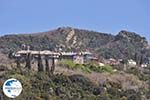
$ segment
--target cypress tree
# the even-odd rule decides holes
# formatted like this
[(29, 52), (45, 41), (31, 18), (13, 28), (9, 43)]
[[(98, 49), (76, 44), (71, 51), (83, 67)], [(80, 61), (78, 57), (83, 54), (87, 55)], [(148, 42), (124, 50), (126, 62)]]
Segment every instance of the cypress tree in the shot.
[(26, 67), (29, 69), (31, 69), (31, 53), (28, 53), (26, 59)]
[(41, 54), (39, 52), (38, 57), (38, 71), (44, 71), (44, 68), (42, 62)]
[(20, 65), (20, 57), (16, 57), (18, 58), (16, 60), (17, 68), (18, 68), (22, 67)]
[(49, 72), (50, 70), (49, 65), (49, 61), (48, 56), (45, 56), (45, 61), (46, 71)]
[(55, 68), (55, 59), (56, 58), (52, 57), (52, 61), (51, 72), (53, 75)]

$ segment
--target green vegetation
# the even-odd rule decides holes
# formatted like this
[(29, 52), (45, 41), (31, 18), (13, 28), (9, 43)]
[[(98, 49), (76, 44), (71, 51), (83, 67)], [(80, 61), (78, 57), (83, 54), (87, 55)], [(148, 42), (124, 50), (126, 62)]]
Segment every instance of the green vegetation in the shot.
[(63, 60), (59, 62), (59, 66), (67, 67), (69, 69), (74, 69), (72, 70), (76, 69), (80, 69), (84, 72), (91, 73), (92, 71), (97, 72), (101, 72), (99, 73), (105, 72), (112, 73), (113, 72), (113, 68), (111, 66), (107, 65), (103, 66), (99, 66), (97, 63), (93, 62), (86, 64), (77, 64), (70, 60)]
[(86, 65), (81, 64), (77, 64), (70, 60), (63, 60), (59, 62), (59, 66), (66, 67), (69, 69), (76, 70), (74, 69), (79, 69), (83, 71), (83, 72), (90, 73), (91, 73), (92, 70), (85, 66)]
[(59, 65), (64, 67), (64, 66), (70, 69), (76, 69), (78, 67), (76, 65), (73, 61), (69, 60), (61, 60), (59, 63)]
[[(23, 86), (23, 91), (20, 96), (15, 99), (16, 100), (41, 100), (140, 100), (142, 99), (142, 95), (141, 92), (143, 91), (128, 90), (123, 90), (121, 86), (121, 84), (115, 83), (110, 81), (106, 81), (104, 84), (96, 85), (87, 78), (81, 75), (74, 75), (68, 76), (61, 74), (50, 75), (46, 73), (42, 72), (36, 72), (28, 70), (26, 70), (20, 69), (22, 70), (16, 69), (12, 69), (14, 70), (9, 71), (2, 76), (1, 77), (0, 83), (2, 83), (7, 79), (12, 77), (17, 79), (20, 80)], [(2, 100), (8, 100), (8, 98), (6, 96), (2, 95), (3, 97), (4, 99)], [(0, 92), (2, 94), (2, 89), (1, 87)], [(148, 93), (148, 91), (144, 91), (146, 93)]]
[(103, 73), (101, 72), (105, 72), (112, 73), (113, 72), (113, 68), (112, 67), (108, 65), (103, 66), (99, 66), (98, 64), (95, 64), (91, 63), (84, 66), (90, 69), (93, 71)]
[(132, 74), (133, 74), (139, 78), (141, 80), (146, 81), (150, 81), (150, 74), (149, 76), (150, 70), (150, 66), (147, 67), (147, 68), (133, 67), (129, 68), (126, 72)]

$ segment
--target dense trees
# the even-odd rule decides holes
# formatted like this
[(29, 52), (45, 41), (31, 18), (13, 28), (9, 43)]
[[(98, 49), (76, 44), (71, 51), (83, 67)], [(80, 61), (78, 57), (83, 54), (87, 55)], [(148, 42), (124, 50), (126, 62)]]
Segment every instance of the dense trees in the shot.
[[(49, 74), (43, 72), (39, 72), (35, 73), (34, 71), (27, 71), (23, 74), (18, 70), (15, 69), (10, 72), (5, 73), (5, 75), (1, 76), (4, 78), (1, 78), (0, 82), (2, 82), (7, 79), (11, 77), (15, 78), (21, 81), (21, 82), (23, 86), (23, 91), (20, 96), (15, 99), (18, 100), (28, 100), (26, 99), (33, 100), (59, 100), (104, 100), (141, 100), (143, 96), (142, 92), (144, 93), (145, 92), (144, 90), (136, 91), (132, 89), (124, 90), (121, 86), (121, 84), (116, 83), (112, 81), (108, 80), (102, 85), (103, 84), (95, 84), (90, 80), (86, 77), (82, 75), (75, 75), (67, 76), (62, 74), (48, 75)], [(8, 100), (8, 98), (2, 94), (3, 100)], [(1, 90), (0, 90), (1, 93), (3, 91)]]

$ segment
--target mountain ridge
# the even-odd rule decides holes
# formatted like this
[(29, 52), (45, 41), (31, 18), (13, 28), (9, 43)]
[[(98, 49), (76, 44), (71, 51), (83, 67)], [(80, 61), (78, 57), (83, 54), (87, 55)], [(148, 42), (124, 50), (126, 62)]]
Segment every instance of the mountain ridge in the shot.
[(113, 35), (109, 33), (105, 33), (93, 31), (86, 30), (84, 29), (80, 29), (69, 27), (59, 27), (59, 28), (44, 32), (38, 32), (30, 34), (21, 34), (9, 35), (1, 36), (0, 39), (0, 51), (3, 53), (7, 54), (11, 51), (16, 51), (21, 49), (21, 45), (24, 44), (28, 45), (34, 50), (44, 50), (44, 49), (48, 50), (57, 51), (61, 48), (64, 51), (84, 51), (88, 50), (95, 54), (96, 54), (105, 58), (110, 58), (112, 57), (118, 59), (129, 58), (133, 58), (135, 53), (137, 53), (141, 54), (141, 53), (146, 56), (149, 56), (149, 53), (142, 53), (146, 51), (144, 50), (150, 51), (145, 48), (149, 47), (148, 42), (145, 37), (141, 36), (138, 34), (134, 32), (130, 32), (125, 30), (121, 30), (117, 35)]

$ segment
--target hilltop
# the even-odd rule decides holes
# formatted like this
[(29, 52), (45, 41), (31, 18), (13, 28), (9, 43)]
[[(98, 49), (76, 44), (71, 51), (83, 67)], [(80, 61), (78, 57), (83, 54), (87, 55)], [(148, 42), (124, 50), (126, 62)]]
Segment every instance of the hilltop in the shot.
[(145, 56), (149, 56), (149, 46), (147, 41), (146, 38), (139, 35), (137, 33), (125, 31), (125, 30), (120, 31), (117, 35), (113, 35), (109, 33), (104, 33), (92, 31), (85, 30), (83, 29), (79, 29), (68, 27), (61, 27), (50, 31), (28, 34), (8, 35), (7, 35), (0, 37), (0, 49), (1, 53), (7, 54), (11, 51), (16, 51), (21, 49), (22, 44), (25, 44), (30, 46), (32, 50), (49, 50), (56, 51), (60, 49), (64, 51), (84, 51), (88, 50), (100, 57), (109, 58), (123, 59), (124, 58), (133, 58), (135, 54), (136, 53), (141, 54)]

